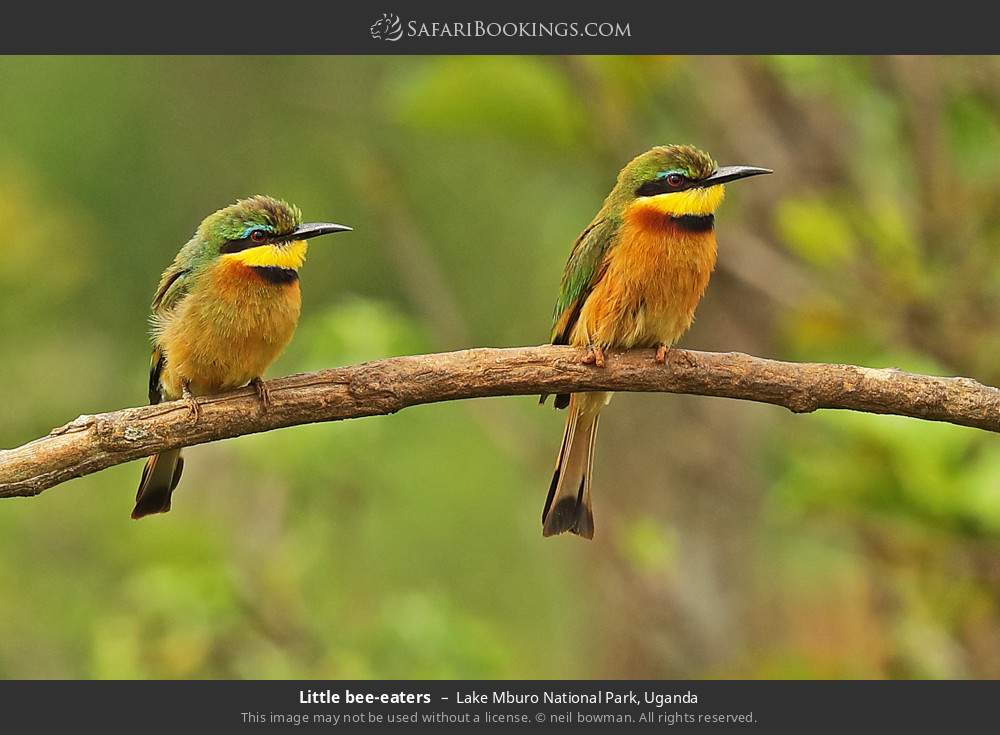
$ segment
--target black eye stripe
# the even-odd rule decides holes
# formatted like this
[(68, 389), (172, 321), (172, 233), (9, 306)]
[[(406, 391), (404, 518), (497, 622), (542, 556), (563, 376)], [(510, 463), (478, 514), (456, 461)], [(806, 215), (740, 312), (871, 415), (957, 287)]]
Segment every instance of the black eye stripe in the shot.
[(679, 186), (673, 186), (668, 182), (667, 178), (655, 179), (644, 182), (635, 192), (636, 196), (653, 196), (666, 193), (683, 191), (697, 186), (699, 182), (682, 177), (683, 180)]
[(266, 240), (260, 242), (254, 241), (249, 237), (226, 241), (220, 248), (219, 253), (224, 254), (235, 253), (253, 247), (257, 247), (266, 243)]
[(243, 250), (268, 244), (280, 244), (289, 241), (292, 237), (292, 233), (280, 234), (268, 234), (261, 240), (252, 240), (252, 233), (246, 237), (227, 241), (221, 245), (219, 250), (220, 254), (227, 254), (239, 252)]

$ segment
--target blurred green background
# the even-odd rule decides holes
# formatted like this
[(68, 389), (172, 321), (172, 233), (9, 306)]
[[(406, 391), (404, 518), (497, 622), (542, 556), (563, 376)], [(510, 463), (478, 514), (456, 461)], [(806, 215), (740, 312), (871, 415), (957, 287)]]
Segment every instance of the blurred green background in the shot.
[[(304, 315), (295, 341), (270, 376), (409, 353), (545, 342), (562, 264), (626, 160), (654, 144), (690, 141), (724, 162), (770, 166), (775, 175), (733, 187), (719, 217), (720, 264), (684, 347), (900, 368), (1000, 382), (1000, 60), (975, 58), (510, 57), (0, 58), (0, 340), (0, 446), (17, 446), (78, 415), (141, 404), (145, 399), (148, 303), (160, 273), (203, 216), (243, 195), (269, 193), (299, 204), (307, 217), (354, 225), (356, 233), (314, 245), (303, 275)], [(540, 538), (539, 516), (561, 432), (562, 415), (526, 396), (411, 408), (395, 416), (297, 428), (193, 448), (171, 514), (136, 523), (128, 517), (141, 468), (138, 462), (70, 482), (37, 498), (0, 500), (0, 677), (1000, 677), (1000, 439), (984, 432), (905, 419), (830, 412), (801, 416), (752, 403), (669, 395), (619, 395), (603, 420), (595, 473), (596, 541)]]

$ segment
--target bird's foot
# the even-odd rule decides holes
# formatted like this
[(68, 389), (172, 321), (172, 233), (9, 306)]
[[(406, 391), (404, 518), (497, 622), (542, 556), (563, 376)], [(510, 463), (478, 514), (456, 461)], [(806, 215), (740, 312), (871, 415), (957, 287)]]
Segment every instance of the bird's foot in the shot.
[(250, 385), (255, 389), (261, 404), (262, 410), (267, 413), (271, 405), (270, 392), (262, 378), (258, 376), (254, 378), (250, 381)]
[(656, 364), (666, 364), (668, 357), (671, 348), (663, 343), (659, 343), (656, 348), (655, 359)]
[(588, 365), (593, 364), (600, 368), (604, 368), (606, 364), (605, 354), (602, 348), (598, 346), (590, 345), (587, 355), (583, 358), (582, 363)]
[(192, 392), (191, 392), (189, 384), (185, 382), (182, 387), (182, 399), (186, 402), (191, 415), (192, 423), (196, 423), (200, 420), (201, 412), (201, 408)]

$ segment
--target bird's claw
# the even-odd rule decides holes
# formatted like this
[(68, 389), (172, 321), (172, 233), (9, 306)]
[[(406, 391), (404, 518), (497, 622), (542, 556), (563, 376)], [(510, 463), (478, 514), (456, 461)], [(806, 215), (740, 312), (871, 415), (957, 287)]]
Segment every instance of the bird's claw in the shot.
[(662, 343), (657, 346), (655, 356), (655, 362), (662, 365), (666, 363), (670, 348)]
[(201, 408), (195, 397), (186, 383), (182, 390), (182, 398), (186, 403), (191, 415), (192, 423), (198, 423), (201, 416)]
[(266, 413), (269, 409), (271, 404), (270, 391), (261, 377), (255, 377), (250, 381), (250, 385), (254, 388), (260, 401), (262, 409)]
[(593, 364), (600, 368), (604, 368), (606, 364), (605, 354), (602, 348), (597, 346), (589, 346), (587, 355), (583, 358), (582, 363), (588, 365)]

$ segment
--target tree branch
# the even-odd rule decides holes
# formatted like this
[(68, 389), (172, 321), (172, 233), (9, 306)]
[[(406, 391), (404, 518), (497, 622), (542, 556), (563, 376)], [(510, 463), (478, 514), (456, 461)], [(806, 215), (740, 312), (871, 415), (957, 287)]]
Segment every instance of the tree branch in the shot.
[(199, 399), (202, 417), (194, 424), (186, 403), (178, 401), (80, 417), (44, 437), (17, 448), (0, 451), (0, 497), (32, 496), (62, 482), (165, 450), (302, 424), (393, 413), (409, 406), (469, 398), (599, 390), (685, 393), (755, 401), (783, 406), (797, 414), (827, 408), (907, 416), (1000, 432), (1000, 390), (966, 378), (946, 378), (846, 365), (779, 362), (736, 353), (714, 353), (671, 349), (666, 367), (655, 363), (649, 350), (609, 355), (605, 369), (582, 364), (583, 351), (570, 347), (542, 346), (504, 349), (481, 348), (449, 353), (400, 357), (268, 381), (272, 406), (264, 413), (252, 388)]

